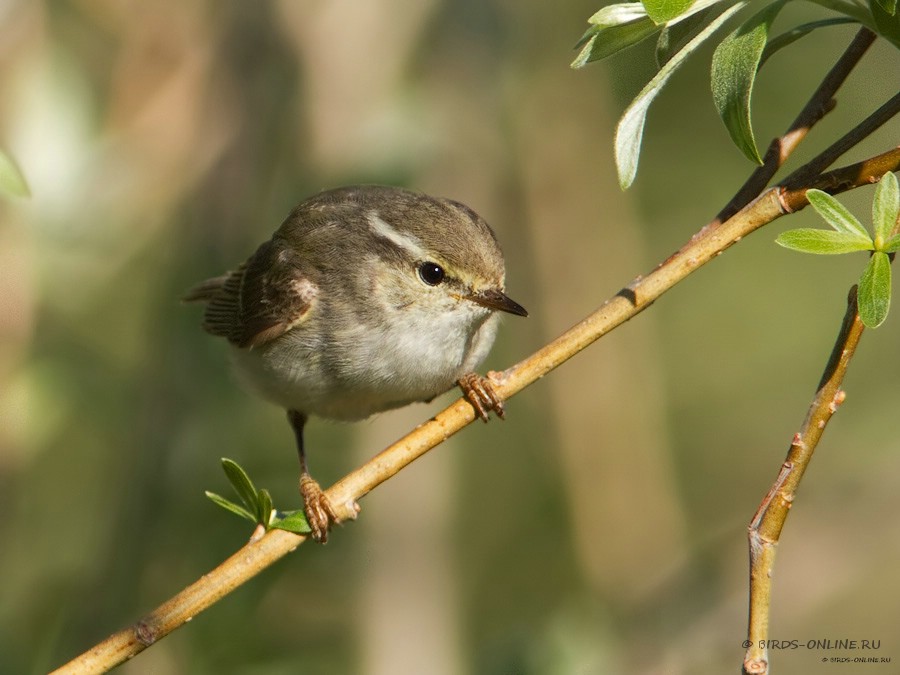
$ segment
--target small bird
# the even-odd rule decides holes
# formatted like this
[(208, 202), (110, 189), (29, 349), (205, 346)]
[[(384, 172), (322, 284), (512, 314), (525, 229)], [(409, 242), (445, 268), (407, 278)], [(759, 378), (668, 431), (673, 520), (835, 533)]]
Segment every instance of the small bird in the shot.
[(285, 409), (296, 438), (301, 470), (300, 491), (314, 540), (324, 543), (336, 515), (326, 495), (309, 473), (303, 439), (304, 426), (310, 415), (337, 420), (357, 420), (414, 402), (430, 400), (458, 384), (481, 418), (486, 420), (491, 409), (502, 417), (504, 409), (489, 380), (474, 372), (493, 344), (501, 311), (524, 317), (528, 312), (505, 294), (505, 266), (501, 250), (489, 225), (465, 204), (394, 187), (364, 185), (338, 188), (322, 192), (296, 206), (274, 235), (236, 270), (200, 283), (186, 294), (184, 300), (206, 302), (203, 329), (230, 342), (238, 376), (263, 397)]

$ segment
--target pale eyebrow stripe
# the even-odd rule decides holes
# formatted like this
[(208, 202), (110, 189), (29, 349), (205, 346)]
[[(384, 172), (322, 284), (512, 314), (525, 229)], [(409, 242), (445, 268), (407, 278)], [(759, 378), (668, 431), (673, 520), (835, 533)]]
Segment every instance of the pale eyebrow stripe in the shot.
[(406, 251), (415, 259), (420, 259), (424, 257), (425, 252), (418, 238), (411, 235), (400, 233), (384, 220), (379, 215), (377, 211), (372, 210), (367, 213), (367, 222), (374, 233), (378, 236), (388, 240)]

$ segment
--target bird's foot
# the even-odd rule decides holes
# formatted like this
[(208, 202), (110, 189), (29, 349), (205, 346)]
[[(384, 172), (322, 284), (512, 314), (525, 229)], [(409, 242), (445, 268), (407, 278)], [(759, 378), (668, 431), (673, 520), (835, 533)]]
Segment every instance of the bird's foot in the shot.
[(304, 505), (304, 511), (311, 530), (311, 536), (317, 543), (326, 543), (330, 526), (338, 519), (328, 498), (318, 483), (309, 473), (303, 472), (300, 478), (299, 489)]
[(490, 378), (490, 372), (488, 378), (472, 371), (459, 379), (458, 384), (465, 397), (475, 409), (478, 416), (484, 421), (488, 421), (490, 411), (494, 411), (501, 420), (505, 415), (503, 401), (497, 393)]

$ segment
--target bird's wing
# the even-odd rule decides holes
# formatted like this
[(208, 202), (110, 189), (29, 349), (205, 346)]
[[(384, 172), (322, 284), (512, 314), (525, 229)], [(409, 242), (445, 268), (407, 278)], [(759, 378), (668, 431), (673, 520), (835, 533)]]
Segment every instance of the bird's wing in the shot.
[(267, 343), (283, 334), (303, 321), (314, 303), (319, 289), (301, 272), (299, 256), (294, 250), (275, 239), (263, 244), (248, 260), (233, 272), (201, 283), (185, 295), (185, 300), (208, 301), (203, 326), (209, 333), (226, 338), (239, 348), (254, 348)]

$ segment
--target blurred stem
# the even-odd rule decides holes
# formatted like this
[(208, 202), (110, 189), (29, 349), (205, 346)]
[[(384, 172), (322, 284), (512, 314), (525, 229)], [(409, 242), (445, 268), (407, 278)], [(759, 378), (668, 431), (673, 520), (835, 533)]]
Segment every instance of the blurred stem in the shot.
[[(498, 395), (505, 400), (532, 384), (604, 335), (644, 310), (665, 292), (744, 237), (785, 214), (802, 208), (805, 203), (805, 190), (786, 191), (773, 187), (717, 228), (706, 228), (646, 276), (639, 277), (601, 305), (596, 311), (539, 351), (502, 373), (489, 373)], [(59, 669), (58, 673), (101, 672), (121, 663), (151, 645), (296, 548), (306, 538), (281, 530), (271, 530), (262, 537), (247, 544), (215, 569), (130, 627), (116, 633)], [(465, 398), (460, 399), (325, 491), (340, 521), (355, 518), (358, 511), (356, 501), (416, 459), (476, 419), (476, 412)], [(831, 186), (831, 192), (840, 192), (876, 182), (886, 171), (896, 171), (900, 165), (900, 148), (822, 176), (805, 188)]]
[(768, 656), (767, 649), (772, 577), (777, 545), (797, 489), (827, 424), (846, 396), (840, 387), (864, 329), (857, 310), (856, 289), (854, 285), (849, 294), (847, 308), (839, 334), (813, 400), (801, 429), (794, 437), (785, 460), (774, 483), (762, 501), (749, 526), (750, 576), (750, 602), (747, 640), (749, 644), (743, 663), (743, 672), (749, 675), (768, 673)]

